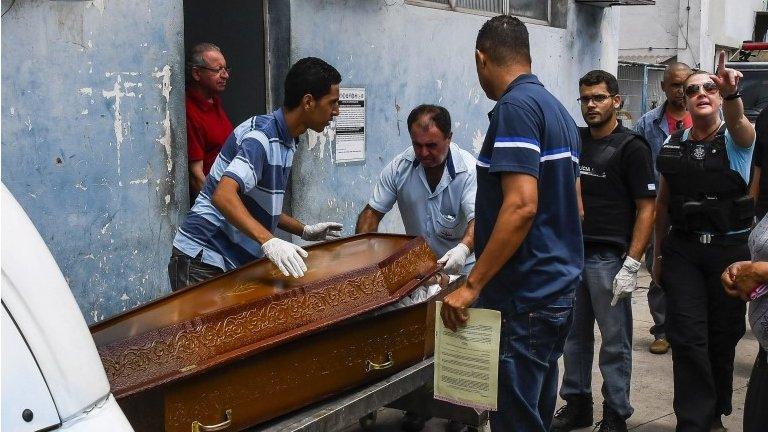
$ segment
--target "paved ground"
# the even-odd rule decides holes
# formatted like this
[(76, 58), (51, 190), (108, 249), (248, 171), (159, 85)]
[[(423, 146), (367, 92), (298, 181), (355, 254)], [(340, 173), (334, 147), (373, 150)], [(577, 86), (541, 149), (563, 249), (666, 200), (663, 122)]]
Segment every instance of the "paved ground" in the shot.
[[(671, 353), (664, 355), (653, 355), (648, 352), (648, 346), (654, 341), (648, 330), (653, 324), (648, 308), (646, 297), (647, 289), (641, 287), (633, 294), (634, 339), (633, 368), (631, 397), (635, 412), (629, 421), (630, 430), (641, 432), (661, 432), (674, 431), (676, 422), (672, 407), (673, 394)], [(741, 432), (742, 426), (743, 408), (748, 378), (757, 352), (757, 343), (748, 328), (747, 333), (737, 348), (734, 382), (734, 411), (731, 416), (724, 418), (724, 425), (732, 432)], [(399, 410), (383, 409), (378, 412), (378, 421), (371, 431), (385, 432), (400, 431), (399, 424), (402, 414)], [(599, 420), (601, 416), (602, 399), (599, 390), (602, 383), (596, 357), (593, 369), (593, 389), (595, 401), (595, 420)], [(433, 418), (424, 430), (428, 432), (444, 431), (446, 421)], [(648, 274), (641, 275), (640, 285), (647, 287), (649, 280)], [(360, 427), (350, 427), (344, 432), (355, 432), (362, 431)], [(592, 431), (591, 427), (579, 431)], [(560, 399), (558, 407), (564, 402)], [(488, 426), (485, 431), (491, 431)]]

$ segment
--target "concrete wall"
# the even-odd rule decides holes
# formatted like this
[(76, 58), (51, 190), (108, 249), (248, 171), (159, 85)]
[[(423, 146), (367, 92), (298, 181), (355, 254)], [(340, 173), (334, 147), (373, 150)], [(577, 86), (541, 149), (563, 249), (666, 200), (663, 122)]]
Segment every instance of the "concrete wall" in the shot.
[(139, 2), (27, 0), (3, 3), (3, 9), (10, 7), (2, 19), (2, 179), (32, 219), (63, 272), (88, 322), (94, 322), (168, 292), (166, 267), (178, 215), (187, 205), (183, 94), (183, 29), (181, 1), (148, 0)]
[(620, 41), (620, 57), (651, 63), (656, 63), (676, 55), (677, 51), (679, 30), (678, 26), (679, 6), (680, 0), (662, 0), (651, 6), (627, 6), (618, 8), (621, 18)]
[(750, 40), (753, 35), (756, 11), (766, 11), (766, 0), (660, 0), (653, 6), (621, 7), (621, 24), (620, 54), (623, 59), (652, 63), (657, 63), (677, 55), (679, 60), (706, 70), (712, 70), (716, 56), (715, 45), (738, 48), (744, 40)]
[(738, 7), (734, 6), (735, 2), (727, 0), (710, 0), (710, 4), (711, 11), (709, 19), (709, 31), (714, 43), (719, 45), (737, 48), (741, 46), (742, 42), (753, 38), (756, 11), (767, 11), (766, 0), (738, 0)]
[[(334, 144), (332, 131), (305, 136), (294, 160), (293, 179), (293, 213), (301, 220), (309, 223), (329, 219), (343, 222), (345, 235), (353, 233), (356, 217), (367, 201), (381, 169), (397, 154), (411, 144), (405, 121), (411, 109), (421, 103), (438, 103), (448, 108), (454, 122), (454, 141), (474, 154), (478, 152), (488, 125), (487, 113), (494, 105), (485, 96), (477, 81), (473, 53), (477, 32), (488, 17), (407, 5), (402, 1), (349, 1), (295, 0), (291, 3), (291, 60), (307, 56), (318, 56), (332, 63), (343, 75), (342, 87), (365, 87), (367, 91), (367, 159), (363, 164), (335, 165), (332, 159)], [(578, 104), (578, 78), (591, 69), (603, 67), (616, 72), (618, 51), (618, 17), (613, 9), (576, 5), (570, 0), (566, 29), (529, 24), (534, 71), (548, 88), (565, 104), (576, 119), (581, 120)], [(402, 225), (397, 212), (390, 212), (382, 226), (382, 230), (401, 231)]]

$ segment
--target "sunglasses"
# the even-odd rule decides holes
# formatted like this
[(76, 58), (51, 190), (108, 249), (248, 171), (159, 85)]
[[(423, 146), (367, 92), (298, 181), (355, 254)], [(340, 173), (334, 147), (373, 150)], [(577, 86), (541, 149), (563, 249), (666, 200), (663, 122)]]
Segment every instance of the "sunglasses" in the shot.
[(702, 87), (706, 94), (712, 95), (717, 93), (719, 91), (718, 87), (715, 83), (710, 81), (702, 84), (694, 84), (688, 85), (685, 89), (685, 95), (688, 97), (692, 97), (698, 95), (701, 91)]

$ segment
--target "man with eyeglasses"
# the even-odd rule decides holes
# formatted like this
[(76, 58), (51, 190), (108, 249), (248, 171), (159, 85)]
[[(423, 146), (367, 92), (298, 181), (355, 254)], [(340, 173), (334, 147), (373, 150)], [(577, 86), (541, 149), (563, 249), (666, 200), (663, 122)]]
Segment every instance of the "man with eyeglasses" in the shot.
[[(668, 66), (664, 73), (661, 87), (666, 96), (666, 101), (660, 106), (644, 114), (635, 125), (635, 130), (651, 145), (654, 170), (658, 184), (658, 174), (655, 170), (655, 161), (661, 147), (668, 136), (678, 130), (692, 127), (691, 115), (686, 111), (683, 89), (685, 80), (692, 72), (691, 68), (684, 63), (677, 62)], [(664, 354), (668, 352), (670, 346), (666, 338), (666, 303), (664, 291), (655, 282), (651, 282), (647, 295), (650, 311), (655, 324), (649, 329), (655, 340), (649, 347), (649, 351), (654, 354)], [(653, 261), (653, 242), (651, 242), (645, 254), (646, 267), (651, 273)]]
[(233, 130), (233, 126), (222, 107), (221, 100), (218, 95), (224, 91), (229, 77), (229, 69), (219, 47), (210, 43), (199, 43), (192, 48), (187, 58), (186, 71), (186, 117), (189, 187), (191, 201), (193, 201), (200, 191), (211, 168), (225, 141)]
[(568, 403), (555, 414), (551, 431), (563, 432), (593, 425), (593, 409), (591, 377), (594, 348), (594, 325), (596, 320), (602, 337), (599, 359), (599, 366), (603, 379), (603, 418), (599, 425), (599, 432), (627, 431), (626, 420), (634, 413), (630, 401), (630, 386), (632, 359), (632, 322), (631, 293), (637, 288), (637, 273), (641, 265), (640, 260), (651, 236), (653, 225), (656, 188), (650, 147), (641, 136), (621, 125), (616, 114), (621, 104), (618, 82), (612, 74), (602, 70), (594, 70), (583, 76), (579, 82), (581, 111), (588, 128), (581, 128), (582, 152), (579, 160), (584, 217), (582, 228), (584, 243), (584, 267), (580, 284), (576, 290), (573, 327), (566, 340), (564, 352), (564, 372), (560, 395)]

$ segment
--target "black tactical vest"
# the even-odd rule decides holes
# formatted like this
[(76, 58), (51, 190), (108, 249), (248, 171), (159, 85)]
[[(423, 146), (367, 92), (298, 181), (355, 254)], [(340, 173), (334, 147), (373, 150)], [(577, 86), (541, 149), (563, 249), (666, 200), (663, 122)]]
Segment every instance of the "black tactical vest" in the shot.
[(582, 227), (584, 242), (610, 243), (626, 249), (629, 244), (636, 216), (636, 206), (628, 191), (619, 191), (615, 186), (616, 179), (609, 178), (608, 169), (615, 164), (620, 164), (623, 147), (634, 139), (645, 140), (640, 136), (627, 129), (621, 132), (613, 133), (602, 140), (592, 140), (587, 128), (581, 130), (583, 143), (580, 158), (580, 169), (585, 217)]
[(754, 217), (754, 201), (748, 194), (748, 185), (739, 173), (731, 169), (726, 147), (724, 124), (711, 141), (701, 142), (688, 140), (682, 141), (683, 130), (676, 131), (667, 143), (663, 145), (657, 158), (657, 169), (665, 177), (669, 190), (669, 211), (672, 227), (689, 232), (720, 234), (747, 229), (751, 227)]

